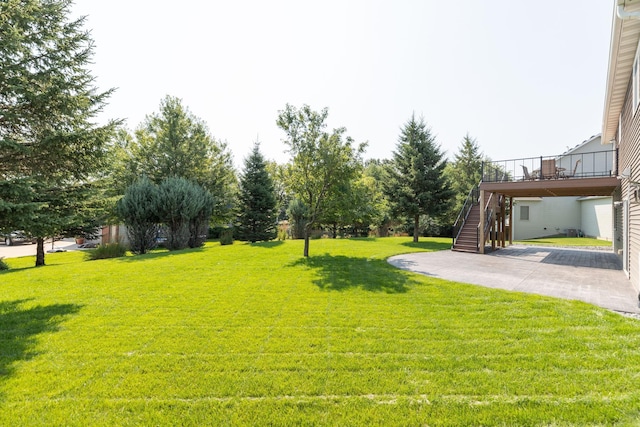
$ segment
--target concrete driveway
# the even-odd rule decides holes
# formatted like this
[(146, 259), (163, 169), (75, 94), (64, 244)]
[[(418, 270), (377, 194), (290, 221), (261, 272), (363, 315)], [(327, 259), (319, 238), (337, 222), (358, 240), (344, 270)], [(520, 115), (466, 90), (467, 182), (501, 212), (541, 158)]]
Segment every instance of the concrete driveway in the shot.
[[(36, 244), (24, 243), (20, 244), (16, 244), (12, 246), (7, 246), (3, 244), (0, 244), (0, 258), (12, 258), (26, 256), (36, 256)], [(46, 241), (44, 245), (45, 251), (58, 251), (81, 250), (76, 244), (74, 239), (70, 238), (68, 239), (56, 240), (53, 245), (50, 240)]]
[(406, 254), (389, 258), (388, 262), (399, 268), (443, 279), (489, 287), (583, 301), (615, 311), (627, 313), (640, 313), (638, 306), (638, 293), (624, 274), (619, 258), (610, 251), (542, 247), (514, 245), (485, 255), (448, 251)]

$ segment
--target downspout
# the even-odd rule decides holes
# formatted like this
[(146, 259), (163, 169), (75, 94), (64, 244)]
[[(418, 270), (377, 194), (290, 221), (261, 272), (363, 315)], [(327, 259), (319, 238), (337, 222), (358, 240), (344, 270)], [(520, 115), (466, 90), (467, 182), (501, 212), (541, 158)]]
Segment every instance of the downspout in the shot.
[(622, 20), (629, 19), (640, 19), (640, 12), (627, 12), (624, 10), (625, 0), (618, 0), (617, 9), (617, 17)]

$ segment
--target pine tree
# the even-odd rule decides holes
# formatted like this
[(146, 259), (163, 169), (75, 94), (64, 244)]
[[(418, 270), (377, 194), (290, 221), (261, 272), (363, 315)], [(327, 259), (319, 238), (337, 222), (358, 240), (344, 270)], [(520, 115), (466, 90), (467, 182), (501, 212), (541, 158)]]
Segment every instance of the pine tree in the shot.
[(237, 182), (231, 154), (225, 142), (216, 140), (210, 133), (205, 122), (196, 116), (186, 107), (182, 105), (181, 99), (167, 95), (160, 103), (160, 111), (147, 116), (135, 133), (135, 140), (126, 135), (120, 136), (125, 144), (124, 149), (129, 156), (120, 167), (124, 170), (125, 180), (132, 181), (142, 174), (157, 184), (170, 177), (178, 177), (187, 179), (200, 185), (209, 191), (215, 198), (215, 204), (212, 216), (214, 221), (227, 222), (233, 218), (232, 207), (235, 201)]
[(168, 233), (166, 246), (171, 250), (183, 249), (189, 247), (199, 247), (204, 243), (209, 227), (209, 220), (214, 202), (213, 198), (208, 191), (196, 183), (184, 178), (171, 177), (162, 181), (159, 186), (160, 204), (158, 210), (160, 220), (167, 228)]
[[(36, 265), (44, 265), (44, 238), (62, 233), (90, 221), (93, 212), (86, 201), (93, 194), (87, 190), (98, 171), (104, 166), (105, 145), (111, 136), (117, 123), (111, 122), (104, 126), (96, 126), (93, 120), (103, 107), (111, 91), (99, 93), (94, 85), (94, 79), (89, 70), (93, 47), (90, 33), (83, 29), (85, 18), (69, 20), (71, 0), (7, 0), (0, 3), (0, 137), (0, 171), (5, 185), (0, 186), (0, 199), (12, 201), (16, 208), (7, 212), (2, 225), (7, 228), (24, 230), (38, 239)], [(23, 191), (20, 196), (10, 188), (15, 184), (24, 190), (24, 181), (30, 181), (30, 191)]]
[(142, 178), (126, 189), (125, 194), (118, 202), (116, 208), (118, 215), (127, 227), (127, 232), (131, 251), (136, 254), (143, 254), (156, 247), (156, 239), (159, 229), (158, 225), (160, 218), (158, 214), (161, 205), (159, 188), (146, 178)]
[(454, 161), (448, 164), (446, 170), (446, 174), (449, 178), (450, 183), (455, 195), (455, 199), (450, 216), (454, 220), (460, 211), (471, 189), (478, 185), (482, 177), (482, 164), (484, 157), (476, 140), (468, 134), (463, 138), (458, 152), (454, 157)]
[(251, 242), (272, 240), (276, 237), (277, 205), (274, 184), (268, 172), (265, 160), (259, 149), (260, 144), (256, 143), (244, 163), (244, 171), (240, 180), (239, 203), (238, 226), (240, 238)]
[(451, 198), (453, 194), (443, 173), (446, 166), (446, 160), (429, 129), (422, 118), (417, 121), (413, 114), (411, 118), (402, 128), (398, 143), (388, 170), (388, 180), (385, 187), (385, 193), (389, 200), (394, 214), (403, 215), (414, 220), (414, 232), (413, 241), (418, 242), (420, 215), (427, 215), (437, 217), (446, 212)]

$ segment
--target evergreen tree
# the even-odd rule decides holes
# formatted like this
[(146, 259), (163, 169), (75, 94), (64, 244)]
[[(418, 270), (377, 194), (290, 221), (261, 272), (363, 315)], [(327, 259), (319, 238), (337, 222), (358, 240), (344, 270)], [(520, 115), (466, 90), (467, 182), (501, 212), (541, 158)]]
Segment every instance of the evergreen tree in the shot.
[(143, 254), (156, 247), (156, 238), (158, 234), (160, 218), (158, 214), (161, 204), (159, 191), (158, 187), (146, 178), (142, 178), (127, 188), (124, 197), (117, 202), (116, 209), (119, 216), (127, 227), (127, 233), (131, 251), (136, 254)]
[[(92, 41), (89, 32), (83, 29), (85, 18), (69, 20), (71, 0), (7, 0), (0, 3), (0, 138), (0, 153), (1, 175), (5, 185), (0, 185), (0, 198), (5, 203), (13, 203), (13, 209), (5, 211), (3, 227), (24, 230), (38, 239), (36, 265), (44, 265), (44, 238), (66, 232), (93, 214), (86, 199), (94, 193), (86, 190), (104, 164), (105, 145), (112, 135), (116, 125), (114, 121), (104, 126), (96, 126), (93, 120), (103, 107), (111, 91), (99, 93), (94, 85), (94, 79), (88, 69), (92, 55)], [(28, 189), (23, 184), (27, 181), (31, 182)]]
[(135, 132), (135, 138), (121, 133), (118, 157), (122, 160), (117, 169), (127, 182), (131, 182), (140, 176), (146, 176), (158, 185), (166, 178), (175, 177), (185, 178), (202, 186), (214, 196), (215, 202), (212, 219), (219, 222), (225, 222), (231, 220), (233, 214), (232, 210), (237, 192), (237, 182), (230, 151), (225, 143), (217, 140), (210, 134), (205, 122), (193, 114), (184, 106), (179, 98), (167, 96), (160, 102), (160, 111), (147, 116)]
[(171, 177), (162, 181), (159, 186), (159, 192), (160, 204), (158, 210), (159, 219), (168, 229), (167, 246), (171, 251), (191, 247), (199, 247), (204, 243), (208, 231), (209, 221), (214, 201), (209, 192), (197, 184), (184, 178)]
[(295, 198), (288, 204), (287, 214), (290, 220), (292, 239), (304, 239), (306, 234), (307, 225), (309, 221), (309, 215), (310, 217), (309, 208), (300, 199)]
[(453, 222), (457, 217), (471, 189), (478, 185), (482, 177), (482, 163), (484, 158), (476, 140), (468, 134), (463, 138), (458, 152), (454, 157), (454, 161), (448, 164), (445, 171), (454, 194), (455, 201), (453, 205), (450, 217)]
[(245, 159), (244, 172), (240, 180), (238, 227), (240, 238), (251, 242), (273, 240), (276, 235), (276, 226), (277, 216), (275, 191), (274, 184), (268, 171), (266, 163), (259, 149), (259, 144), (256, 142), (249, 156)]
[(443, 173), (446, 166), (446, 160), (429, 129), (422, 118), (417, 121), (414, 114), (402, 129), (396, 149), (393, 154), (393, 159), (388, 168), (388, 178), (385, 188), (385, 192), (390, 202), (392, 210), (396, 215), (402, 215), (413, 220), (414, 226), (413, 241), (418, 243), (420, 215), (427, 215), (436, 217), (446, 212), (453, 194)]

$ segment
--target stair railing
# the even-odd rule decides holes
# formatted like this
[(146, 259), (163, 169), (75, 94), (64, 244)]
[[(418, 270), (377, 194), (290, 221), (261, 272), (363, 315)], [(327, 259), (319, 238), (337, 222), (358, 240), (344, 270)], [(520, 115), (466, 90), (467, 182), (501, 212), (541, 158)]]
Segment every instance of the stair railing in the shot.
[(470, 191), (456, 220), (453, 227), (453, 240), (452, 245), (456, 245), (455, 244), (465, 224), (469, 214), (473, 206), (479, 204), (479, 186), (474, 186)]

